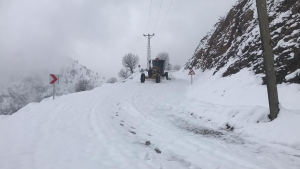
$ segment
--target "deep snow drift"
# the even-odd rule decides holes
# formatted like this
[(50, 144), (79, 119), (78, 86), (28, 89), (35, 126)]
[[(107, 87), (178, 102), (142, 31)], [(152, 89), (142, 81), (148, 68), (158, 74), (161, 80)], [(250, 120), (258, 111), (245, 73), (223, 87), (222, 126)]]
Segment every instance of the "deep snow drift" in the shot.
[(150, 80), (141, 85), (139, 78), (139, 74), (135, 74), (124, 83), (106, 84), (91, 91), (61, 96), (54, 100), (50, 98), (44, 100), (40, 103), (32, 103), (26, 106), (13, 115), (0, 119), (0, 149), (1, 153), (0, 166), (4, 169), (13, 168), (44, 169), (63, 168), (77, 169), (86, 168), (120, 168), (141, 169), (147, 168), (168, 169), (172, 168), (205, 169), (217, 168), (221, 169), (244, 168), (266, 168), (273, 169), (300, 168), (300, 136), (298, 131), (300, 124), (300, 107), (296, 102), (300, 96), (300, 85), (278, 85), (281, 105), (281, 111), (279, 117), (271, 123), (268, 119), (266, 87), (261, 85), (259, 75), (254, 75), (246, 69), (236, 74), (222, 79), (220, 73), (212, 76), (213, 70), (202, 73), (196, 71), (193, 85), (190, 84), (190, 78), (184, 70), (172, 74), (173, 79), (169, 81), (163, 80), (159, 85)]

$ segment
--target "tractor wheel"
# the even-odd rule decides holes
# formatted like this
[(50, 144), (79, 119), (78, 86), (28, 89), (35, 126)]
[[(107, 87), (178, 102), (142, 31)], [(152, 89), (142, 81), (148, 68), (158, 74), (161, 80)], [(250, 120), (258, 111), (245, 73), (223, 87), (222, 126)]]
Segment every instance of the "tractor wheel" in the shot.
[(160, 78), (161, 76), (159, 74), (159, 84), (161, 82)]
[(141, 75), (141, 80), (140, 78), (142, 84), (143, 83), (145, 82), (145, 74), (143, 72)]
[(167, 80), (169, 80), (168, 76), (168, 72), (165, 72), (166, 81)]
[(156, 83), (160, 83), (160, 75), (158, 73), (156, 76)]

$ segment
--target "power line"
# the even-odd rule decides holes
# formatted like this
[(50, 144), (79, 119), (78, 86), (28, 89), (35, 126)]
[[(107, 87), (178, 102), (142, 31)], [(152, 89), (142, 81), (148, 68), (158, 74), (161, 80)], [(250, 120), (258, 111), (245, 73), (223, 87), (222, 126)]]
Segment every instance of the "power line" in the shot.
[(154, 42), (158, 44), (156, 45), (159, 45), (160, 48), (164, 50), (162, 51), (166, 51), (165, 48), (166, 50), (165, 46), (160, 43), (159, 42), (157, 38), (156, 38)]
[(152, 3), (152, 0), (151, 1), (150, 6), (149, 17), (148, 18), (147, 31), (148, 33), (148, 29), (150, 17)]
[(159, 11), (157, 19), (153, 33), (154, 32), (155, 32), (156, 27), (157, 23), (159, 17), (162, 4), (163, 0), (161, 2)]
[(159, 32), (163, 25), (168, 14), (170, 8), (172, 4), (173, 0), (171, 0), (171, 2), (168, 9), (165, 17), (161, 26), (158, 31)]
[(157, 45), (157, 47), (161, 48), (159, 49), (165, 51), (165, 48), (161, 45), (155, 40), (153, 40), (151, 41), (155, 43), (152, 44)]

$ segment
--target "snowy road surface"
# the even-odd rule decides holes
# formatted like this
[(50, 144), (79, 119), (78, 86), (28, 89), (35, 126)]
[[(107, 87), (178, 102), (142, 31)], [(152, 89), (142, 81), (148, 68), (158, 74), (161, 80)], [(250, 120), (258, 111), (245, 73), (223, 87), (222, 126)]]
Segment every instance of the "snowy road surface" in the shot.
[[(93, 90), (59, 97), (55, 100), (46, 99), (39, 103), (30, 104), (12, 116), (0, 120), (0, 169), (90, 169), (112, 169), (116, 168), (125, 169), (235, 169), (275, 169), (300, 168), (300, 151), (295, 148), (274, 143), (268, 143), (255, 139), (244, 137), (234, 132), (215, 127), (196, 118), (190, 113), (188, 108), (194, 98), (189, 98), (186, 94), (190, 82), (182, 79), (164, 80), (159, 84), (149, 81), (144, 84), (139, 83), (139, 76), (125, 83), (107, 84)], [(205, 106), (210, 103), (200, 103)], [(210, 104), (215, 108), (219, 106)]]

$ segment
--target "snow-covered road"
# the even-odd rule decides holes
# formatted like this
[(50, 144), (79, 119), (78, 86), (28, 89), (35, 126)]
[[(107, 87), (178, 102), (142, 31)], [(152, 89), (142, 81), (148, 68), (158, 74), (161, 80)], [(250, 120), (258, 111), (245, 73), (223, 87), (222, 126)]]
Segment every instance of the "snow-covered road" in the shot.
[[(125, 169), (201, 169), (228, 169), (265, 168), (273, 169), (300, 168), (299, 150), (281, 145), (265, 143), (255, 139), (243, 137), (236, 133), (218, 128), (195, 117), (189, 108), (190, 104), (195, 104), (195, 100), (186, 95), (190, 82), (182, 79), (164, 80), (159, 84), (149, 81), (143, 84), (139, 83), (138, 75), (125, 83), (107, 84), (93, 90), (59, 97), (55, 100), (46, 99), (39, 103), (31, 103), (17, 113), (9, 117), (0, 119), (0, 169), (77, 169), (99, 168), (108, 169), (116, 168)], [(218, 107), (217, 105), (201, 102), (202, 105)]]

